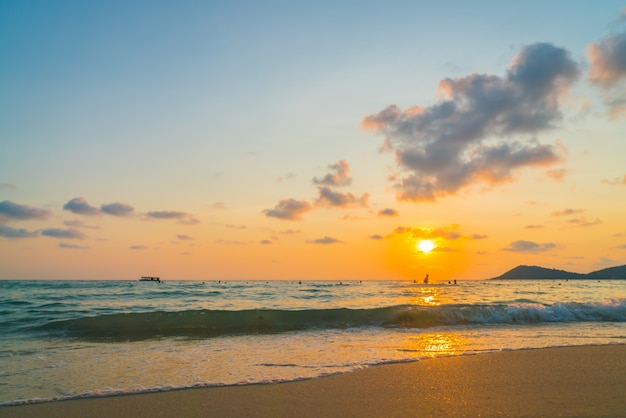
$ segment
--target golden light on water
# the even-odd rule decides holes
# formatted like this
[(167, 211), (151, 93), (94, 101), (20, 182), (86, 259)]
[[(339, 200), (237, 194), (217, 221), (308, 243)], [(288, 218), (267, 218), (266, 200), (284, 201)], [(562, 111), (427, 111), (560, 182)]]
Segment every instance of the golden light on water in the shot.
[(413, 302), (415, 305), (424, 306), (435, 306), (442, 305), (438, 294), (438, 289), (428, 287), (430, 288), (417, 288), (415, 291), (415, 298)]
[(462, 353), (465, 349), (467, 342), (464, 338), (456, 334), (432, 333), (425, 333), (409, 337), (406, 341), (406, 349), (417, 352), (429, 357), (434, 357), (454, 355)]

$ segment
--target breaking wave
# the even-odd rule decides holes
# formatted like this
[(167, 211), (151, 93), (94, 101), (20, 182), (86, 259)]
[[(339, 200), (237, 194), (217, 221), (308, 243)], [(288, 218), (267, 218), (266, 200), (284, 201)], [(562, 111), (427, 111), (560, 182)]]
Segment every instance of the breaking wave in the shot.
[(195, 337), (204, 338), (231, 335), (264, 334), (298, 331), (364, 327), (413, 328), (491, 324), (529, 324), (575, 322), (626, 322), (626, 299), (589, 303), (560, 303), (549, 305), (522, 303), (495, 305), (458, 305), (424, 306), (406, 305), (369, 309), (330, 309), (284, 310), (261, 309), (232, 311), (226, 310), (192, 310), (176, 312), (157, 311), (138, 313), (123, 313), (94, 316), (55, 321), (32, 328), (32, 330), (52, 333), (60, 336), (91, 339), (134, 340), (164, 337)]

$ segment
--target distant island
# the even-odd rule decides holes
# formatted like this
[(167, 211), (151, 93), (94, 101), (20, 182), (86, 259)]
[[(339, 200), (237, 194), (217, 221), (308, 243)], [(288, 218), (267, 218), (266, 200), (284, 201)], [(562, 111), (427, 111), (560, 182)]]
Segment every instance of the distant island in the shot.
[(561, 280), (586, 280), (590, 279), (605, 280), (613, 279), (622, 280), (626, 280), (626, 265), (612, 267), (585, 274), (570, 272), (563, 270), (546, 268), (538, 266), (532, 266), (520, 265), (508, 271), (500, 276), (493, 278), (489, 280), (540, 280), (544, 279)]

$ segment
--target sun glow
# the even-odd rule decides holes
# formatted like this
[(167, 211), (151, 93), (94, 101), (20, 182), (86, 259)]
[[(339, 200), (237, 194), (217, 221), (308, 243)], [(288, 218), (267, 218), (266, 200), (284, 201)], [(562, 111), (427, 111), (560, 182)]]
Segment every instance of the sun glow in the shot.
[(435, 248), (435, 245), (432, 240), (419, 240), (417, 244), (417, 249), (422, 252), (427, 254)]

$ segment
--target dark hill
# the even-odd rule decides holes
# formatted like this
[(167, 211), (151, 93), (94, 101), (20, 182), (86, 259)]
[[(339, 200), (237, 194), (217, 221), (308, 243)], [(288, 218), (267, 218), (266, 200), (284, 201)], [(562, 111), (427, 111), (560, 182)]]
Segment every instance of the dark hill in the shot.
[(583, 279), (587, 276), (583, 274), (569, 272), (564, 270), (552, 269), (536, 266), (530, 266), (520, 265), (499, 276), (492, 279), (493, 280), (510, 280), (533, 279)]
[(585, 278), (596, 279), (626, 279), (626, 265), (620, 266), (612, 267), (592, 272), (586, 275), (585, 274)]
[(538, 266), (530, 266), (520, 265), (497, 277), (490, 280), (522, 280), (551, 279), (555, 280), (578, 279), (609, 279), (626, 280), (626, 265), (612, 267), (592, 272), (587, 274), (583, 274), (565, 271), (566, 270), (551, 269)]

